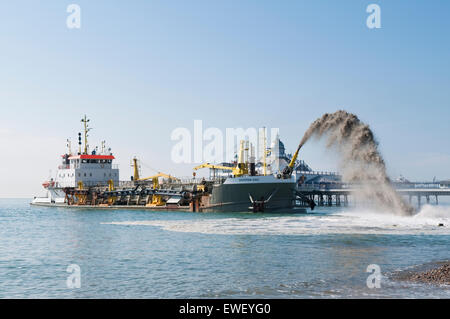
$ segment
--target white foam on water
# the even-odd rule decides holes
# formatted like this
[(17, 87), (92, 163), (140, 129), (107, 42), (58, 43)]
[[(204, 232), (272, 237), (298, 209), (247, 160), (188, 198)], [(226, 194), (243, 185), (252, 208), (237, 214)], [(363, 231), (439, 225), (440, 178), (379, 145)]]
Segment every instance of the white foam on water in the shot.
[(135, 226), (150, 226), (159, 227), (168, 231), (210, 234), (235, 235), (303, 235), (326, 234), (363, 234), (432, 235), (450, 235), (450, 207), (439, 207), (426, 205), (414, 216), (401, 216), (367, 210), (351, 210), (325, 215), (314, 214), (276, 217), (234, 218), (205, 218), (190, 220), (157, 220), (113, 222), (104, 224)]

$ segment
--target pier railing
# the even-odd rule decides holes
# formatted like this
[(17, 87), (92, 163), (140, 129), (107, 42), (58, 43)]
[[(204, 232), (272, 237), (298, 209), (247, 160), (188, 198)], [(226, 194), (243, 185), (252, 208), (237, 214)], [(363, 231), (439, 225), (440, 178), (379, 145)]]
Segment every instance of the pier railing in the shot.
[(301, 175), (320, 175), (335, 176), (339, 176), (340, 174), (336, 172), (320, 171), (296, 171), (296, 174)]

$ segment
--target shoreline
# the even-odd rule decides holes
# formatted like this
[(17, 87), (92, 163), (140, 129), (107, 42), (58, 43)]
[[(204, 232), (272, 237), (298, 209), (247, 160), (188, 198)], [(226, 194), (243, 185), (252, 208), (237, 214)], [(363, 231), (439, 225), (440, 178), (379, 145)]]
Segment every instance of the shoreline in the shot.
[(418, 283), (437, 285), (450, 285), (450, 260), (443, 261), (433, 262), (413, 267), (409, 269), (396, 272), (392, 277), (394, 280), (399, 281)]

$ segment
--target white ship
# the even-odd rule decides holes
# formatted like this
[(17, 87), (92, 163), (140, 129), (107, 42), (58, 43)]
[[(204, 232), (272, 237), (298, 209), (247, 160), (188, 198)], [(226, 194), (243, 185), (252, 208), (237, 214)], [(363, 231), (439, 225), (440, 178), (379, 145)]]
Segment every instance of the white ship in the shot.
[(84, 127), (84, 147), (82, 147), (82, 134), (78, 132), (78, 152), (74, 154), (71, 149), (71, 145), (69, 139), (67, 145), (67, 152), (61, 156), (62, 160), (56, 172), (56, 176), (43, 183), (43, 187), (47, 190), (47, 196), (43, 197), (35, 197), (31, 204), (66, 204), (66, 196), (65, 189), (87, 186), (106, 186), (112, 183), (116, 186), (119, 182), (119, 170), (117, 165), (113, 164), (115, 158), (111, 152), (110, 148), (106, 149), (104, 140), (99, 151), (97, 147), (89, 153), (88, 134), (90, 130), (89, 121), (85, 116), (81, 121)]

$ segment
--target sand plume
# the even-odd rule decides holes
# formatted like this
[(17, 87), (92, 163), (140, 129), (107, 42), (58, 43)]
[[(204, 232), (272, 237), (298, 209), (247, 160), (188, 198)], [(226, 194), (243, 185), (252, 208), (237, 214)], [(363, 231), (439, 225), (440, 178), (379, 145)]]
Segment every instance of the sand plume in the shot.
[(301, 140), (300, 148), (312, 137), (320, 138), (327, 137), (327, 149), (337, 150), (340, 157), (340, 167), (344, 182), (352, 182), (358, 184), (358, 191), (356, 196), (366, 201), (372, 202), (380, 208), (390, 210), (403, 215), (411, 215), (413, 210), (396, 192), (392, 186), (386, 172), (385, 162), (378, 150), (378, 144), (373, 133), (367, 124), (360, 121), (356, 115), (346, 112), (343, 109), (331, 114), (327, 113), (312, 123)]

